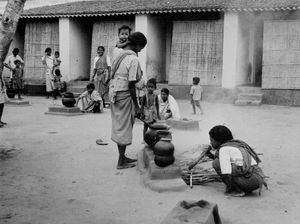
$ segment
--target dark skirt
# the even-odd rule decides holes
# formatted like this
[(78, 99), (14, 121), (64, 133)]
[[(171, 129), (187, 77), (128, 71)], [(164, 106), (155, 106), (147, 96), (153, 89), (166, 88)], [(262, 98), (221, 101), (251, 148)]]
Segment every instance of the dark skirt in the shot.
[[(264, 178), (262, 170), (258, 165), (255, 165), (251, 167), (250, 172), (243, 176), (237, 176), (232, 174), (232, 179), (237, 186), (243, 191), (246, 193), (249, 193), (260, 188), (261, 188), (264, 182)], [(220, 166), (219, 159), (215, 159), (213, 162), (213, 167), (218, 174), (221, 175), (221, 171)], [(235, 168), (236, 170), (236, 166), (232, 165), (232, 168), (233, 172), (231, 173), (235, 173), (234, 170)]]

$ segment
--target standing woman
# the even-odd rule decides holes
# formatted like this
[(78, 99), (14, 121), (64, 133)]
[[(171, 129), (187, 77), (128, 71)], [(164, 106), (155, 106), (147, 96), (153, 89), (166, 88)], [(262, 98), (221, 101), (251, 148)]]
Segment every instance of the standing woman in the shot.
[(111, 139), (117, 143), (119, 154), (117, 169), (121, 169), (130, 168), (136, 165), (131, 163), (136, 161), (136, 159), (130, 159), (125, 156), (126, 147), (132, 143), (132, 133), (135, 116), (141, 114), (136, 95), (136, 88), (135, 84), (141, 79), (142, 73), (138, 59), (137, 54), (139, 52), (144, 48), (147, 43), (146, 37), (141, 32), (136, 32), (129, 35), (127, 45), (123, 47), (123, 52), (119, 54), (117, 58), (113, 61), (111, 79), (110, 83), (109, 96), (111, 103), (112, 132)]
[(52, 51), (51, 48), (46, 48), (45, 50), (45, 54), (42, 58), (42, 62), (45, 67), (45, 71), (46, 85), (46, 91), (47, 97), (48, 99), (50, 95), (53, 94), (54, 84), (53, 70), (54, 64), (54, 58), (52, 54), (51, 55)]
[[(102, 98), (103, 102), (104, 102), (104, 97), (106, 93), (107, 95), (108, 90), (106, 82), (110, 74), (110, 70), (111, 66), (110, 59), (108, 56), (109, 55), (104, 55), (105, 49), (103, 46), (99, 46), (97, 50), (97, 55), (94, 60), (94, 68), (92, 77), (91, 81), (94, 82), (95, 79), (95, 82), (96, 90), (97, 90)], [(96, 79), (93, 78), (95, 78), (96, 75)]]

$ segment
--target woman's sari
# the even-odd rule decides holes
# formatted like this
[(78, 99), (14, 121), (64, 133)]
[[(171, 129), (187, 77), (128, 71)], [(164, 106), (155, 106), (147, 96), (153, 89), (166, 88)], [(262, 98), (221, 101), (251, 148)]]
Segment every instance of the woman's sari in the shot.
[(44, 56), (42, 59), (45, 65), (45, 70), (46, 86), (46, 92), (52, 92), (54, 88), (54, 84), (53, 79), (54, 81), (53, 74), (54, 59), (52, 55), (50, 56)]
[[(234, 164), (232, 164), (232, 176), (233, 180), (238, 187), (246, 193), (257, 189), (261, 190), (263, 184), (267, 188), (267, 184), (265, 180), (265, 176), (261, 168), (257, 165), (251, 165), (251, 156), (255, 160), (258, 165), (261, 161), (258, 156), (252, 148), (246, 143), (240, 140), (233, 139), (221, 145), (220, 148), (227, 146), (238, 148), (241, 152), (243, 157), (243, 166), (237, 166)], [(219, 175), (221, 175), (220, 164), (218, 157), (218, 150), (216, 154), (216, 158), (213, 163), (214, 168)]]
[(99, 57), (95, 65), (96, 72), (96, 76), (95, 83), (96, 89), (99, 93), (102, 98), (108, 92), (108, 88), (106, 82), (106, 81), (108, 77), (108, 69), (107, 58), (104, 54), (103, 56)]
[(159, 105), (159, 111), (161, 119), (168, 118), (180, 119), (180, 117), (179, 108), (177, 103), (173, 96), (169, 95), (167, 100), (165, 101), (163, 101), (160, 94), (158, 95)]

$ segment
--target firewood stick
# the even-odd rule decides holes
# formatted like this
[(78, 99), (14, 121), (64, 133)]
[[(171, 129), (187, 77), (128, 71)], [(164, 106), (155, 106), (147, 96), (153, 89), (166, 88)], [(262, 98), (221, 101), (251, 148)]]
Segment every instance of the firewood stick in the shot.
[(191, 169), (190, 176), (190, 187), (192, 190), (193, 186), (193, 174)]

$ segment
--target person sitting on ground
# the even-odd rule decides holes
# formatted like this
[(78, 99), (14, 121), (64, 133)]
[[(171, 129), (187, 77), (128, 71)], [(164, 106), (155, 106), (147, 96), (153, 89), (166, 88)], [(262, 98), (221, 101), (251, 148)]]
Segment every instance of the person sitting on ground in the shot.
[(21, 66), (21, 61), (17, 59), (17, 60), (14, 61), (15, 65), (15, 68), (13, 69), (12, 80), (12, 86), (14, 90), (17, 94), (18, 95), (18, 99), (21, 100), (21, 93), (23, 89), (23, 70)]
[[(234, 139), (230, 130), (226, 127), (222, 125), (217, 125), (210, 130), (209, 134), (211, 145), (207, 145), (206, 149), (201, 153), (200, 157), (189, 165), (189, 169), (192, 169), (206, 154), (210, 157), (214, 157), (213, 167), (226, 186), (225, 194), (237, 197), (241, 197), (255, 190), (259, 189), (259, 195), (263, 184), (267, 187), (262, 169), (258, 165), (261, 161), (253, 149), (246, 143), (240, 140)], [(212, 149), (216, 149), (214, 154)]]
[(169, 93), (169, 91), (167, 88), (163, 88), (162, 90), (161, 88), (161, 92), (158, 96), (159, 104), (159, 113), (160, 117), (162, 120), (166, 120), (172, 118), (176, 119), (180, 119), (180, 117), (179, 108), (177, 103), (173, 96), (172, 97)]
[(99, 113), (103, 112), (103, 102), (101, 97), (98, 92), (98, 91), (95, 90), (95, 86), (93, 83), (89, 83), (86, 87), (86, 91), (84, 92), (77, 98), (76, 103), (76, 107), (81, 99), (82, 103), (82, 111), (88, 113), (88, 112)]

